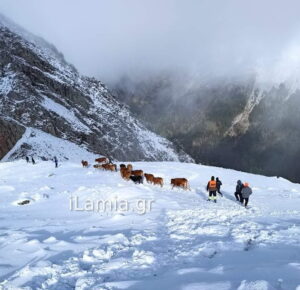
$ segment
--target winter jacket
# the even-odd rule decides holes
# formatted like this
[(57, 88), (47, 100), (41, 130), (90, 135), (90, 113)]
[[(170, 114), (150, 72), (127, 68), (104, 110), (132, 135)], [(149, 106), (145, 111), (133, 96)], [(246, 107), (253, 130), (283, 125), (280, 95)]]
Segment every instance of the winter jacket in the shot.
[(241, 192), (243, 198), (250, 198), (248, 197), (252, 194), (252, 190), (251, 188), (247, 186), (248, 187), (243, 187), (243, 188)]
[(236, 193), (241, 194), (241, 192), (244, 186), (242, 183), (243, 182), (238, 182), (236, 186)]
[[(217, 190), (217, 184), (215, 180), (212, 180), (208, 182), (207, 187), (207, 191), (212, 192)], [(211, 185), (214, 184), (216, 185)]]
[(221, 189), (220, 188), (222, 184), (223, 183), (219, 180), (217, 180), (217, 189)]

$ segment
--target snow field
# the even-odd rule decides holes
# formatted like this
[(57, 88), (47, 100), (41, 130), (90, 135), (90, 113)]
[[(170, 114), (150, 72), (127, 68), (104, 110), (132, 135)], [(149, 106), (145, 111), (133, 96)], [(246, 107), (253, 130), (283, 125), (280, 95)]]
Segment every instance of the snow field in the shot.
[[(23, 161), (0, 163), (0, 282), (0, 289), (182, 289), (186, 290), (195, 289), (295, 289), (300, 286), (300, 253), (299, 249), (300, 233), (300, 186), (280, 178), (259, 176), (225, 169), (192, 164), (169, 162), (144, 162), (132, 163), (135, 168), (165, 178), (164, 188), (147, 184), (138, 185), (122, 180), (118, 172), (107, 172), (91, 168), (82, 168), (79, 159), (77, 163), (64, 162), (55, 170), (53, 162), (39, 162), (34, 166)], [(78, 196), (81, 201), (89, 199), (124, 199), (134, 204), (139, 199), (154, 200), (152, 210), (143, 215), (133, 211), (123, 212), (70, 211), (70, 196)], [(235, 202), (233, 194), (237, 178), (249, 182), (254, 192), (249, 201), (250, 209), (245, 209)], [(221, 178), (224, 198), (218, 197), (217, 205), (207, 201), (206, 184), (212, 174)], [(187, 177), (192, 190), (171, 189), (169, 182), (174, 177)], [(26, 199), (30, 200), (30, 204), (21, 206), (17, 203)]]

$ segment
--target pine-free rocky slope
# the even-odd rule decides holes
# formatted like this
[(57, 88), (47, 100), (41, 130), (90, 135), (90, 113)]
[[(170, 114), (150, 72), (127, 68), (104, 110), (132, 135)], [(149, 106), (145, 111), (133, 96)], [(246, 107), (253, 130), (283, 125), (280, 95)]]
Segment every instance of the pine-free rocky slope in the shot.
[[(81, 76), (72, 65), (68, 64), (56, 48), (40, 38), (34, 36), (12, 23), (4, 17), (0, 15), (0, 142), (1, 146), (0, 159), (8, 155), (10, 159), (33, 155), (45, 159), (52, 158), (56, 153), (56, 147), (51, 151), (47, 145), (47, 139), (52, 140), (54, 136), (73, 143), (94, 153), (108, 156), (118, 160), (171, 160), (192, 161), (190, 157), (181, 150), (177, 150), (173, 144), (167, 140), (146, 129), (143, 124), (133, 117), (126, 106), (119, 103), (112, 95), (103, 83), (92, 78)], [(44, 141), (40, 143), (38, 153), (33, 146), (30, 137), (35, 138), (40, 131), (48, 134), (39, 135), (44, 137)], [(64, 150), (60, 150), (60, 158), (66, 159), (70, 158), (67, 146)], [(13, 147), (26, 131), (27, 137), (22, 139), (29, 141), (18, 145), (18, 149)], [(12, 149), (14, 154), (9, 154)], [(28, 135), (28, 129), (32, 133)]]

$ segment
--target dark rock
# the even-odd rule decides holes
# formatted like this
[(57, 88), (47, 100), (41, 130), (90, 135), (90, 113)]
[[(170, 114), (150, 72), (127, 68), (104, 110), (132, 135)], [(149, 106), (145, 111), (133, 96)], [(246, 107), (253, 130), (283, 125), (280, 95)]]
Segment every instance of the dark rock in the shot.
[(3, 117), (0, 116), (0, 159), (1, 159), (5, 156), (7, 152), (11, 150), (18, 140), (21, 138), (25, 131), (25, 127), (20, 125), (17, 123), (13, 121), (8, 120)]
[(30, 200), (24, 200), (20, 202), (19, 201), (18, 205), (25, 205), (30, 203)]

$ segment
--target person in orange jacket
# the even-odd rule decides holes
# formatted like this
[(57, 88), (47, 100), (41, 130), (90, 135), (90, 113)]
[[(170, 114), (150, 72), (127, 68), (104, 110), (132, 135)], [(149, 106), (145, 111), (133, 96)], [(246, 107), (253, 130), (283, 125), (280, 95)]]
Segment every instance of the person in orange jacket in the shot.
[(212, 176), (210, 181), (208, 182), (207, 186), (207, 190), (209, 193), (208, 201), (212, 200), (213, 201), (216, 203), (217, 202), (217, 198), (216, 195), (217, 197), (216, 191), (217, 193), (217, 183), (214, 177), (215, 176)]

